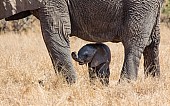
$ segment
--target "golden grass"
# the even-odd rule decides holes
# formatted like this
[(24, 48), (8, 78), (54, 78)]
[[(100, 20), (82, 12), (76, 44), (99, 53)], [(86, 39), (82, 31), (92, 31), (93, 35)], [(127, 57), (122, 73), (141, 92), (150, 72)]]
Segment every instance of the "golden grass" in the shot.
[[(169, 106), (170, 104), (170, 43), (169, 39), (170, 29), (161, 24), (161, 37), (160, 54), (161, 74), (161, 78), (157, 80), (150, 78), (144, 79), (143, 68), (143, 60), (141, 60), (139, 71), (139, 76), (137, 81), (130, 84), (126, 84), (118, 85), (117, 82), (119, 78), (121, 69), (123, 62), (123, 47), (120, 42), (117, 44), (107, 43), (109, 46), (112, 52), (111, 70), (110, 83), (109, 87), (105, 87), (101, 86), (101, 84), (97, 82), (98, 85), (94, 86), (90, 86), (89, 81), (87, 67), (85, 66), (80, 66), (75, 62), (73, 61), (78, 76), (77, 83), (71, 86), (64, 83), (61, 76), (56, 76), (52, 67), (52, 65), (40, 33), (31, 32), (27, 33), (22, 33), (21, 35), (12, 33), (4, 34), (0, 34), (0, 105), (3, 106), (54, 106)], [(71, 37), (71, 51), (78, 51), (86, 42), (77, 38)]]

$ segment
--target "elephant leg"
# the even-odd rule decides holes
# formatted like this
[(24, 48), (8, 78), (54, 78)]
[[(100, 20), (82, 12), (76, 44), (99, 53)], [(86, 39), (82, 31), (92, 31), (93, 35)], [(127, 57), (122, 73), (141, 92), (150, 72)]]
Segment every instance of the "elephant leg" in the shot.
[(146, 77), (150, 76), (149, 75), (153, 77), (158, 76), (159, 78), (160, 72), (159, 58), (158, 54), (159, 56), (159, 50), (160, 36), (160, 32), (159, 27), (160, 26), (156, 25), (153, 30), (151, 37), (151, 41), (150, 45), (146, 47), (143, 53), (144, 57), (144, 72)]
[[(126, 79), (126, 81), (135, 80), (137, 79), (138, 69), (142, 53), (144, 52), (144, 50), (148, 43), (151, 36), (151, 34), (155, 24), (156, 23), (158, 18), (157, 18), (159, 10), (159, 6), (156, 5), (152, 6), (148, 5), (145, 9), (143, 7), (141, 10), (133, 7), (132, 4), (127, 4), (126, 6), (127, 10), (131, 10), (132, 11), (127, 11), (125, 12), (126, 18), (122, 27), (123, 33), (122, 42), (124, 46), (125, 53), (124, 62), (121, 73), (120, 80), (121, 82), (121, 79)], [(142, 3), (137, 3), (137, 1), (135, 5), (137, 7), (139, 6), (140, 8), (141, 4)], [(136, 13), (144, 13), (144, 15), (140, 15)], [(153, 52), (153, 51), (149, 53), (152, 54)]]
[[(138, 73), (138, 69), (140, 61), (142, 54), (143, 53), (146, 46), (149, 40), (149, 34), (145, 33), (147, 34), (141, 35), (137, 35), (139, 36), (132, 37), (123, 42), (125, 54), (123, 67), (121, 73), (120, 80), (122, 79), (127, 81), (129, 82), (131, 80), (136, 80), (137, 78)], [(152, 51), (148, 52), (151, 54), (154, 52)]]
[(121, 73), (120, 80), (130, 81), (131, 80), (136, 80), (137, 78), (139, 64), (140, 60), (143, 50), (143, 49), (139, 47), (135, 47), (127, 48), (125, 46), (125, 55), (123, 67)]
[(97, 79), (96, 74), (96, 69), (91, 67), (88, 67), (89, 74), (90, 84), (93, 85), (94, 85), (94, 81)]
[(71, 55), (69, 43), (68, 35), (70, 32), (70, 24), (68, 12), (66, 4), (64, 0), (50, 0), (45, 3), (45, 6), (39, 9), (38, 12), (41, 25), (41, 27), (43, 38), (50, 56), (56, 73), (62, 74), (66, 79), (66, 81), (70, 84), (75, 82), (76, 78), (76, 74), (73, 67), (71, 59)]
[(106, 86), (110, 85), (109, 84), (110, 71), (109, 67), (107, 63), (103, 63), (105, 64), (101, 64), (97, 67), (96, 74), (97, 72), (97, 76), (102, 84)]

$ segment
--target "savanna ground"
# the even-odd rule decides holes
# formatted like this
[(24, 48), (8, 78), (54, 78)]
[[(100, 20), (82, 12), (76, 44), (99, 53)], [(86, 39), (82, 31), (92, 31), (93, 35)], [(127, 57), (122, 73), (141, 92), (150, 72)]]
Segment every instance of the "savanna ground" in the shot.
[[(159, 80), (150, 78), (145, 79), (143, 72), (143, 59), (141, 60), (138, 77), (138, 81), (128, 84), (117, 84), (120, 75), (120, 71), (123, 63), (123, 47), (121, 43), (115, 44), (107, 43), (109, 46), (112, 52), (111, 70), (110, 83), (109, 87), (103, 87), (98, 81), (95, 86), (90, 86), (89, 81), (87, 67), (85, 66), (80, 66), (75, 62), (73, 61), (77, 74), (77, 81), (73, 86), (68, 86), (65, 82), (64, 84), (61, 76), (56, 76), (52, 66), (51, 62), (41, 35), (39, 31), (30, 31), (26, 33), (17, 34), (13, 33), (0, 34), (0, 105), (3, 106), (170, 106), (170, 43), (169, 39), (170, 29), (161, 24), (161, 37), (160, 54), (161, 76)], [(71, 37), (71, 51), (78, 51), (86, 42), (77, 38)]]

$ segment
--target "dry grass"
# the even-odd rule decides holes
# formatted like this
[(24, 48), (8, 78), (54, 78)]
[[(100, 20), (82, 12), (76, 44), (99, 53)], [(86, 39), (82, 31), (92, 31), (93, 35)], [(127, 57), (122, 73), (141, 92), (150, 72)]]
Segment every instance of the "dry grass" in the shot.
[[(46, 49), (41, 36), (37, 33), (31, 32), (26, 34), (22, 33), (21, 35), (11, 33), (5, 34), (0, 34), (0, 106), (29, 106), (27, 105), (35, 106), (73, 106), (71, 105), (78, 106), (169, 106), (170, 104), (170, 43), (169, 38), (170, 30), (163, 25), (161, 25), (161, 38), (160, 55), (161, 73), (161, 77), (159, 80), (151, 79), (153, 78), (144, 79), (143, 70), (143, 60), (141, 60), (139, 71), (139, 76), (137, 81), (130, 84), (116, 85), (119, 78), (120, 72), (123, 62), (123, 47), (121, 43), (117, 44), (107, 43), (111, 49), (112, 55), (110, 85), (109, 87), (104, 87), (99, 83), (95, 86), (90, 86), (88, 77), (87, 66), (80, 66), (73, 61), (76, 69), (78, 78), (76, 84), (69, 86), (63, 82), (61, 76), (56, 76), (53, 69)], [(86, 42), (76, 38), (71, 38), (71, 50), (76, 51), (83, 46)]]

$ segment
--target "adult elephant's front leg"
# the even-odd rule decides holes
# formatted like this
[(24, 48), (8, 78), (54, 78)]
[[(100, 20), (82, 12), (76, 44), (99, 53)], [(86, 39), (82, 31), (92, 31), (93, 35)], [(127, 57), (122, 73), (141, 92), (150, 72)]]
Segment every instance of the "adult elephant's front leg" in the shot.
[(68, 33), (70, 33), (70, 22), (68, 13), (67, 6), (64, 0), (50, 0), (46, 2), (44, 7), (39, 9), (38, 11), (40, 20), (43, 37), (47, 48), (52, 61), (54, 67), (56, 72), (58, 73), (58, 72), (62, 74), (66, 79), (67, 82), (70, 83), (74, 83), (76, 79), (76, 75), (71, 61), (71, 57), (70, 48), (69, 44)]

